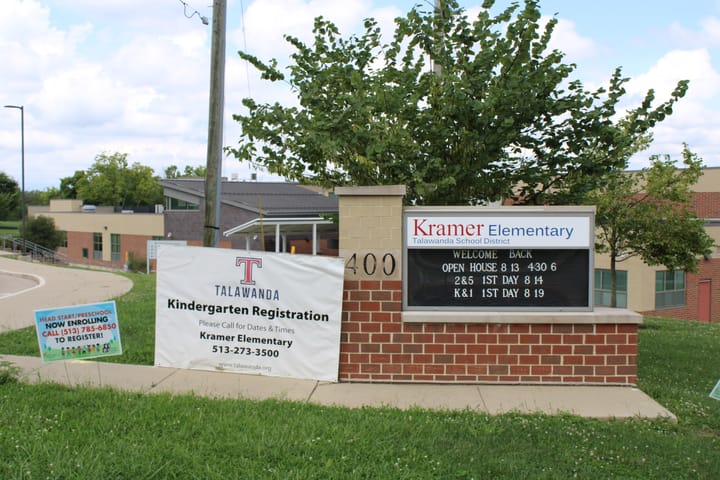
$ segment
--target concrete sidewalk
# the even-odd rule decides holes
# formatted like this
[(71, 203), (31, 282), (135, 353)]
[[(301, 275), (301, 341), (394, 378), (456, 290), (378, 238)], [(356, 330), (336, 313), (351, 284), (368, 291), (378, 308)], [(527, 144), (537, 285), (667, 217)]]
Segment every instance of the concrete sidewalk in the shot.
[[(663, 418), (676, 422), (675, 416), (637, 388), (617, 386), (561, 386), (337, 383), (221, 372), (191, 370), (85, 361), (45, 363), (38, 357), (0, 355), (0, 361), (7, 361), (20, 368), (22, 382), (53, 382), (73, 387), (109, 387), (121, 390), (148, 393), (192, 394), (217, 398), (276, 399), (355, 408), (370, 407), (419, 408), (433, 410), (470, 410), (492, 414), (515, 412), (552, 414), (567, 413), (590, 418)], [(0, 275), (13, 275), (30, 281), (21, 285), (5, 282), (13, 291), (0, 296), (0, 332), (34, 325), (33, 310), (38, 309), (97, 302), (114, 298), (130, 290), (133, 284), (125, 277), (111, 273), (56, 267), (0, 257)]]
[(87, 361), (71, 361), (46, 364), (36, 357), (21, 357), (4, 355), (0, 360), (9, 361), (21, 369), (21, 380), (28, 382), (53, 382), (75, 387), (109, 387), (121, 390), (145, 393), (191, 394), (215, 398), (274, 399), (353, 408), (366, 407), (419, 408), (431, 410), (470, 410), (491, 414), (516, 413), (574, 414), (582, 417), (603, 419), (660, 418), (676, 421), (676, 417), (637, 388), (612, 386), (457, 385), (439, 384), (398, 384), (334, 383), (244, 374), (129, 365)]

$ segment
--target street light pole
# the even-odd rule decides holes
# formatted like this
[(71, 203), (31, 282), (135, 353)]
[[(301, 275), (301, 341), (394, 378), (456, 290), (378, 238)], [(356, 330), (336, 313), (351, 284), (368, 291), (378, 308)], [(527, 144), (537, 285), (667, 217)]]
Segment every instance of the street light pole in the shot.
[(22, 229), (22, 255), (25, 255), (26, 249), (26, 219), (25, 196), (25, 170), (24, 147), (24, 106), (10, 105), (5, 105), (4, 108), (12, 108), (20, 110), (21, 118), (21, 207)]

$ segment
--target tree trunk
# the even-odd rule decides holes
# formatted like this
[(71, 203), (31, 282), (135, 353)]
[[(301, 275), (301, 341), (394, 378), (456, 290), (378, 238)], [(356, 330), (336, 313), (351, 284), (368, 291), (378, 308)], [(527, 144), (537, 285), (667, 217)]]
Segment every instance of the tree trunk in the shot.
[(616, 265), (616, 260), (617, 252), (613, 247), (610, 252), (610, 270), (611, 282), (610, 286), (611, 290), (611, 308), (617, 308), (617, 296)]

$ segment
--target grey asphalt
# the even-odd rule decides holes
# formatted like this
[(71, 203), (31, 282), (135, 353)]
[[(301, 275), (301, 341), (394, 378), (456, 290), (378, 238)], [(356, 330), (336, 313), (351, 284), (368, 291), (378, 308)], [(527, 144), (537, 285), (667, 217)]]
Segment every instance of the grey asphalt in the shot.
[(14, 259), (5, 255), (0, 255), (0, 319), (0, 333), (6, 331), (30, 326), (34, 326), (34, 310), (62, 306), (79, 305), (107, 300), (124, 294), (132, 288), (132, 282), (125, 277), (108, 272), (55, 266)]
[[(74, 387), (109, 387), (121, 390), (148, 393), (192, 394), (216, 398), (276, 399), (353, 408), (367, 407), (420, 408), (431, 410), (471, 410), (491, 414), (516, 413), (572, 414), (589, 418), (611, 419), (650, 418), (678, 421), (673, 414), (636, 387), (626, 386), (473, 385), (421, 384), (337, 383), (222, 372), (217, 372), (72, 360), (63, 362), (45, 363), (38, 357), (0, 355), (0, 361), (7, 361), (19, 367), (21, 380), (27, 382), (54, 382)], [(92, 303), (112, 299), (129, 291), (133, 284), (127, 278), (113, 273), (44, 265), (0, 256), (0, 332), (34, 325), (33, 311), (37, 309)]]

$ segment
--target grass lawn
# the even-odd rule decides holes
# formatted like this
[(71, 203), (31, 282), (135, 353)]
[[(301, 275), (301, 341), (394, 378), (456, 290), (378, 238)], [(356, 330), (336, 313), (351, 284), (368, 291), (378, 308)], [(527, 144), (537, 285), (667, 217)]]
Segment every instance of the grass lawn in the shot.
[[(473, 412), (435, 412), (386, 409), (346, 409), (277, 401), (215, 400), (186, 395), (128, 393), (106, 389), (84, 389), (45, 384), (28, 386), (0, 374), (0, 479), (88, 478), (189, 479), (239, 478), (298, 479), (425, 479), (564, 478), (715, 479), (720, 471), (720, 403), (707, 396), (720, 375), (720, 325), (647, 318), (640, 331), (639, 387), (674, 413), (680, 421), (676, 425), (663, 420), (601, 421), (568, 416), (514, 415), (490, 416)], [(116, 300), (125, 354), (105, 361), (152, 364), (154, 340), (154, 276), (127, 274), (136, 283), (132, 291)], [(0, 335), (0, 353), (38, 356), (33, 328)]]
[(21, 221), (0, 221), (0, 237), (8, 236), (12, 237), (16, 237), (20, 236), (20, 229)]

